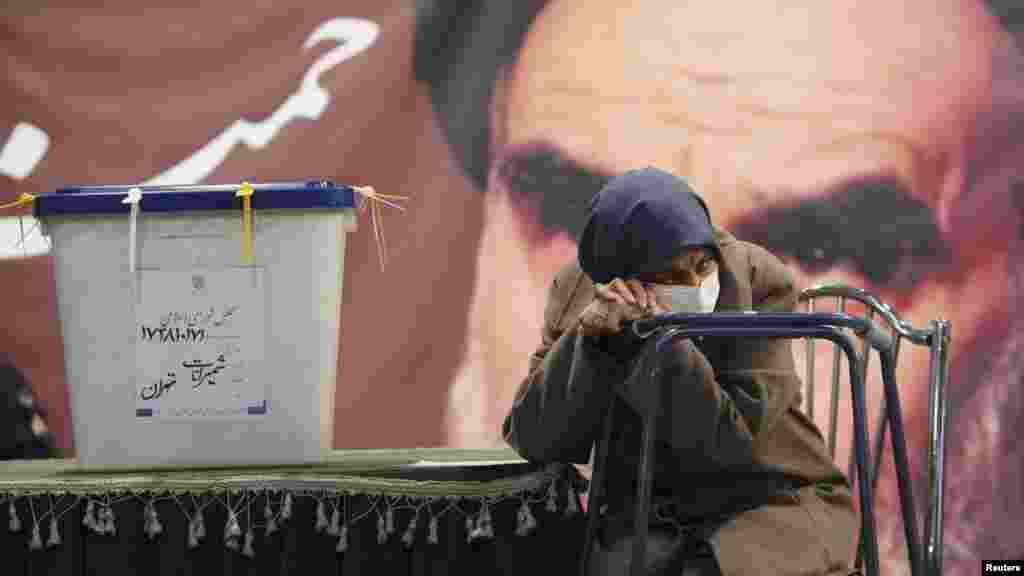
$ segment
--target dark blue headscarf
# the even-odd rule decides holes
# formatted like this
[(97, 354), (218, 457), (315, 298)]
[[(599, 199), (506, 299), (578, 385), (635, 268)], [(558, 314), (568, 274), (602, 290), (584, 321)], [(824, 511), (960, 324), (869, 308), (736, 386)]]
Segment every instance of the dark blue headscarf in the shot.
[(589, 215), (578, 246), (578, 259), (581, 267), (595, 282), (606, 283), (614, 279), (660, 272), (667, 262), (688, 247), (708, 247), (718, 256), (718, 249), (708, 209), (703, 201), (683, 179), (656, 168), (646, 168), (627, 172), (609, 182), (591, 201)]

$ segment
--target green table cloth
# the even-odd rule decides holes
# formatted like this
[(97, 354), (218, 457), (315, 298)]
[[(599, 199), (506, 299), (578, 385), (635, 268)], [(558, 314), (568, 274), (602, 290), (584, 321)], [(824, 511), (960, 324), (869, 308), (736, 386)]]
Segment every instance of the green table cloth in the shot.
[(509, 450), (413, 449), (409, 450), (335, 451), (317, 466), (97, 471), (81, 470), (73, 460), (28, 461), (0, 463), (0, 545), (4, 560), (3, 574), (91, 574), (109, 576), (124, 574), (503, 574), (575, 570), (582, 543), (584, 521), (578, 495), (586, 487), (571, 466), (527, 464)]

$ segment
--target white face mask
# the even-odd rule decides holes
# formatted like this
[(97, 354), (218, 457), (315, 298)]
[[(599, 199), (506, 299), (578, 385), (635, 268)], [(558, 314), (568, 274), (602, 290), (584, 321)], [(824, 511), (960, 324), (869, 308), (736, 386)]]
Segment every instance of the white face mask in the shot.
[(720, 288), (717, 270), (702, 281), (699, 287), (675, 285), (654, 284), (650, 285), (660, 302), (669, 308), (671, 313), (708, 313), (713, 311), (717, 303)]

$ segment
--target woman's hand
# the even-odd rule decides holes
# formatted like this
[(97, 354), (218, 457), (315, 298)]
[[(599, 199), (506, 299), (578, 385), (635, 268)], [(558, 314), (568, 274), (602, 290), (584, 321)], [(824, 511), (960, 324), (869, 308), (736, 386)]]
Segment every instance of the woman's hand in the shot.
[(595, 284), (595, 300), (583, 310), (580, 316), (580, 323), (584, 334), (590, 336), (606, 336), (620, 333), (628, 322), (666, 312), (666, 310), (657, 300), (652, 290), (637, 280), (624, 280), (617, 278), (606, 284)]

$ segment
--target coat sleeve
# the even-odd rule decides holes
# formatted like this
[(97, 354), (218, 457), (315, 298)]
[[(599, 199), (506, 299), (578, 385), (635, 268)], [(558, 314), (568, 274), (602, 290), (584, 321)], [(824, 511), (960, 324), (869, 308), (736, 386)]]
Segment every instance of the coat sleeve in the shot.
[[(722, 379), (731, 385), (738, 408), (753, 425), (755, 433), (770, 430), (787, 410), (800, 404), (801, 381), (796, 372), (792, 351), (792, 339), (747, 339), (737, 341), (731, 360), (722, 371)], [(753, 309), (759, 312), (792, 312), (796, 310), (798, 294), (792, 274), (783, 262), (766, 250), (756, 245), (749, 245), (749, 259)]]
[[(713, 461), (717, 466), (742, 467), (751, 464), (758, 438), (773, 427), (783, 413), (798, 400), (800, 381), (795, 372), (789, 341), (780, 339), (728, 339), (724, 346), (708, 357), (690, 341), (677, 341), (666, 356), (652, 360), (660, 363), (662, 377), (654, 382), (645, 373), (636, 373), (625, 379), (618, 391), (625, 401), (639, 412), (650, 404), (650, 393), (653, 386), (662, 386), (659, 422), (659, 437), (667, 440), (678, 457), (692, 467), (703, 461)], [(794, 310), (796, 297), (792, 276), (781, 261), (759, 247), (750, 246), (748, 261), (753, 309), (760, 312), (781, 312)], [(633, 369), (648, 371), (652, 365), (639, 362)], [(654, 347), (650, 343), (644, 353), (649, 354)]]
[(552, 286), (547, 303), (541, 347), (531, 356), (529, 376), (521, 383), (512, 407), (503, 424), (503, 437), (524, 459), (541, 462), (562, 462), (584, 464), (588, 462), (592, 445), (600, 432), (602, 417), (611, 397), (611, 385), (607, 382), (616, 369), (615, 362), (589, 338), (583, 336), (573, 315), (585, 304), (579, 301), (579, 278), (574, 275), (559, 273)]

